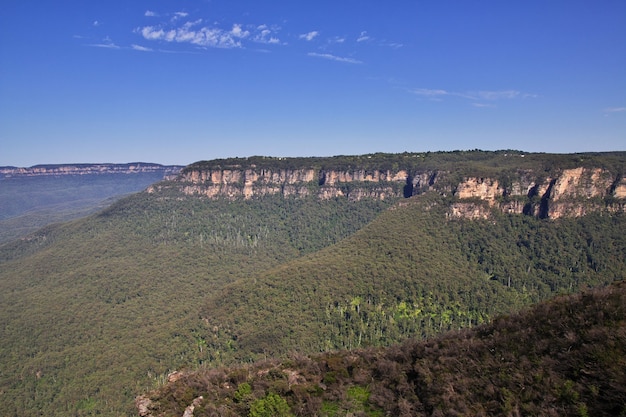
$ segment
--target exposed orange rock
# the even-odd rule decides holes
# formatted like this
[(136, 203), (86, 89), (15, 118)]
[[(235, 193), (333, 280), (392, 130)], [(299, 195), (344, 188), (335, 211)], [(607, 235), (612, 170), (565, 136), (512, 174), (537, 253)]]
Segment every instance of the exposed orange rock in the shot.
[(457, 197), (461, 199), (476, 198), (487, 201), (493, 204), (496, 198), (503, 195), (503, 189), (500, 188), (498, 180), (487, 178), (467, 178), (464, 182), (460, 183), (457, 189)]
[[(297, 197), (316, 196), (320, 199), (347, 198), (352, 201), (367, 199), (390, 199), (407, 197), (429, 191), (435, 191), (445, 195), (452, 195), (459, 201), (450, 208), (450, 217), (487, 218), (489, 209), (495, 209), (512, 214), (526, 214), (557, 219), (566, 216), (580, 216), (592, 211), (606, 208), (598, 201), (611, 196), (619, 201), (608, 208), (613, 211), (624, 211), (625, 204), (619, 200), (626, 198), (626, 180), (616, 181), (608, 171), (602, 168), (579, 168), (567, 169), (548, 177), (520, 170), (517, 177), (508, 179), (505, 185), (498, 178), (480, 177), (466, 177), (455, 185), (449, 181), (441, 181), (449, 176), (449, 172), (427, 171), (418, 172), (354, 169), (350, 170), (282, 169), (260, 169), (253, 165), (244, 169), (231, 168), (188, 171), (177, 179), (179, 190), (188, 195), (204, 196), (208, 198), (247, 199), (268, 195), (293, 196)], [(482, 200), (486, 205), (464, 203), (464, 200)], [(148, 192), (155, 192), (154, 186)]]

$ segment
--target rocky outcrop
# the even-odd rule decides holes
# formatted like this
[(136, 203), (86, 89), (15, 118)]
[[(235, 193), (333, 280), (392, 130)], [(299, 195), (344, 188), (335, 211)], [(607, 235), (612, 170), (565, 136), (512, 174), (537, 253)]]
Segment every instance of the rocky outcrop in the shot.
[(626, 199), (626, 178), (618, 178), (614, 183), (612, 187), (613, 189), (613, 195), (615, 198), (622, 199)]
[(150, 410), (153, 405), (151, 400), (147, 397), (142, 395), (135, 398), (135, 406), (137, 410), (140, 417), (153, 417), (153, 416)]
[(198, 396), (200, 397), (195, 398), (189, 406), (187, 406), (183, 413), (182, 417), (193, 417), (193, 414), (196, 407), (198, 407), (203, 400), (203, 396)]
[[(467, 178), (458, 185), (456, 196), (460, 199), (451, 206), (450, 216), (455, 217), (484, 218), (489, 216), (489, 209), (494, 206), (504, 213), (526, 214), (543, 218), (578, 217), (594, 211), (605, 209), (611, 211), (624, 211), (624, 202), (619, 200), (626, 198), (625, 180), (619, 175), (617, 179), (607, 170), (600, 168), (579, 168), (562, 170), (558, 175), (528, 182), (529, 176), (527, 172), (511, 183), (509, 190), (500, 186), (497, 180), (487, 179)], [(466, 199), (477, 199), (486, 204), (467, 203)], [(618, 200), (608, 202), (608, 199)]]
[(489, 202), (490, 204), (494, 204), (497, 198), (504, 195), (505, 191), (500, 185), (497, 179), (485, 178), (467, 178), (458, 185), (455, 195), (460, 199), (466, 199), (477, 198)]

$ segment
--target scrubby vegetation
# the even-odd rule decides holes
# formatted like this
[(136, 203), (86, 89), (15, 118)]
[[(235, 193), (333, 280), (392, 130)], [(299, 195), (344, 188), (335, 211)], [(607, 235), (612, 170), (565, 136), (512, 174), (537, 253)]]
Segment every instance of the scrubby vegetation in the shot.
[(412, 340), (388, 348), (342, 351), (307, 357), (292, 356), (282, 361), (271, 360), (240, 367), (200, 370), (182, 376), (150, 394), (152, 416), (179, 416), (194, 398), (203, 397), (194, 411), (194, 416), (259, 416), (263, 415), (300, 416), (457, 416), (465, 415), (500, 416), (532, 415), (537, 416), (626, 416), (626, 283), (620, 283), (544, 302), (522, 313), (499, 317), (490, 324), (470, 330), (450, 332), (423, 342)]

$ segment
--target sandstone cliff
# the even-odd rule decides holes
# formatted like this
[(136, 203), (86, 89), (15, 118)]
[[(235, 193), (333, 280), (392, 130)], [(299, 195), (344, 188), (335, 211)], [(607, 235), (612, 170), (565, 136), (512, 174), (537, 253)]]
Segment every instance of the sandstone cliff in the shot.
[[(458, 217), (485, 218), (490, 216), (486, 206), (495, 207), (506, 213), (526, 214), (544, 218), (576, 217), (595, 211), (606, 209), (610, 211), (625, 211), (626, 179), (620, 174), (615, 175), (603, 168), (578, 168), (560, 170), (556, 175), (532, 180), (533, 172), (523, 172), (506, 187), (502, 186), (495, 178), (466, 178), (458, 184), (455, 195), (459, 198), (451, 207), (451, 215)], [(477, 201), (468, 202), (469, 198)]]
[(353, 200), (359, 200), (363, 198), (375, 198), (380, 199), (401, 197), (408, 178), (407, 172), (375, 171), (370, 172), (360, 169), (347, 171), (321, 170), (311, 168), (293, 169), (257, 169), (253, 166), (246, 169), (225, 169), (202, 171), (191, 170), (183, 172), (177, 180), (181, 185), (183, 193), (189, 195), (201, 195), (211, 198), (243, 198), (247, 199), (264, 195), (279, 194), (286, 197), (291, 196), (306, 196), (315, 195), (321, 199), (327, 199), (343, 197)]
[(482, 170), (477, 168), (455, 170), (449, 166), (439, 169), (432, 166), (421, 168), (418, 162), (406, 168), (373, 168), (370, 160), (365, 168), (349, 164), (344, 167), (312, 161), (301, 160), (288, 166), (283, 157), (274, 166), (263, 158), (258, 166), (257, 160), (238, 160), (236, 164), (212, 163), (195, 164), (185, 168), (172, 184), (159, 183), (149, 188), (147, 192), (154, 192), (165, 187), (172, 187), (186, 195), (209, 198), (248, 199), (271, 195), (296, 198), (310, 196), (322, 199), (346, 198), (355, 201), (366, 198), (381, 199), (396, 199), (407, 198), (427, 192), (436, 192), (451, 198), (450, 217), (487, 218), (493, 210), (509, 213), (525, 214), (545, 218), (557, 218), (565, 216), (580, 216), (596, 210), (625, 211), (626, 180), (621, 173), (622, 169), (589, 166), (589, 162), (577, 167), (541, 169), (521, 167), (514, 169), (499, 170), (495, 168), (484, 169), (489, 175), (468, 175), (463, 173)]

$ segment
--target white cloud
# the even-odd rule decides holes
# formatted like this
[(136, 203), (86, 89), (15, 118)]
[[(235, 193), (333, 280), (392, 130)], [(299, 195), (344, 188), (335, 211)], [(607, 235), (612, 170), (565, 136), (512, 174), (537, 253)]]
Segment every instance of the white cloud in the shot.
[(93, 23), (94, 28), (95, 27), (98, 27), (100, 25), (99, 21), (95, 20)]
[(146, 10), (146, 13), (145, 11), (144, 16), (149, 17), (154, 17), (158, 16), (158, 14), (152, 11), (148, 10)]
[(199, 46), (205, 47), (228, 48), (236, 48), (241, 47), (240, 39), (247, 37), (248, 33), (242, 30), (239, 25), (234, 25), (230, 32), (217, 28), (202, 27), (196, 30), (192, 28), (201, 21), (186, 22), (182, 27), (166, 30), (152, 26), (147, 26), (137, 30), (146, 40), (159, 40), (167, 42), (188, 43)]
[(301, 39), (305, 39), (307, 41), (311, 41), (320, 34), (319, 33), (318, 31), (312, 31), (307, 33), (299, 35), (300, 40)]
[(323, 53), (318, 53), (312, 52), (307, 54), (309, 55), (307, 56), (322, 58), (335, 61), (340, 62), (355, 64), (362, 64), (363, 62), (352, 58), (335, 56), (335, 55)]
[(140, 31), (143, 37), (148, 40), (156, 40), (161, 39), (164, 35), (164, 31), (161, 29), (157, 29), (152, 26), (145, 26), (147, 27), (143, 27)]
[(175, 20), (181, 18), (187, 17), (188, 15), (188, 13), (186, 12), (175, 12), (174, 15), (173, 19)]
[(468, 98), (472, 98), (492, 101), (495, 100), (508, 99), (512, 99), (520, 97), (521, 93), (515, 90), (504, 90), (502, 91), (484, 91), (472, 92), (467, 94)]
[(247, 37), (251, 34), (249, 33), (251, 32), (242, 30), (242, 28), (240, 24), (234, 24), (230, 32), (230, 34), (234, 37), (242, 39)]
[(271, 36), (272, 32), (268, 29), (263, 29), (252, 38), (255, 42), (271, 44), (278, 44), (281, 42), (280, 41), (277, 37)]
[(366, 41), (370, 39), (370, 37), (368, 36), (366, 31), (362, 31), (357, 39), (357, 42), (361, 42)]
[[(229, 48), (242, 48), (245, 41), (267, 44), (282, 44), (277, 34), (280, 28), (263, 24), (259, 25), (243, 25), (235, 22), (230, 29), (208, 26), (200, 26), (204, 22), (200, 19), (194, 21), (178, 22), (176, 17), (168, 22), (160, 25), (153, 25), (136, 28), (134, 32), (141, 35), (144, 39), (152, 41), (161, 41), (171, 43), (186, 43), (202, 47)], [(176, 16), (188, 15), (179, 11)]]
[(271, 44), (281, 44), (280, 39), (274, 34), (279, 30), (276, 27), (270, 28), (267, 25), (263, 24), (259, 25), (255, 28), (255, 34), (251, 38), (251, 40), (258, 43)]
[(138, 51), (142, 51), (146, 52), (153, 51), (153, 49), (149, 48), (134, 44), (132, 44), (131, 47), (134, 50)]

